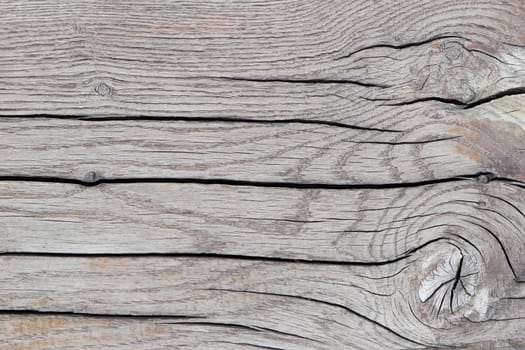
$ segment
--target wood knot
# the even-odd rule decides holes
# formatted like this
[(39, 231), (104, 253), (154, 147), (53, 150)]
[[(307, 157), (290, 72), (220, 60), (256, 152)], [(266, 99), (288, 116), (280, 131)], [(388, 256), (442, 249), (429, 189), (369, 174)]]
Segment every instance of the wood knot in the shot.
[(85, 25), (80, 23), (74, 23), (72, 26), (72, 30), (76, 33), (83, 34), (87, 34), (88, 32), (88, 31)]
[(461, 60), (464, 57), (465, 53), (465, 49), (463, 45), (456, 41), (446, 41), (448, 42), (444, 42), (441, 46), (440, 49), (443, 53), (448, 61), (452, 63), (452, 62), (456, 62)]
[(112, 87), (111, 87), (107, 84), (103, 82), (101, 82), (96, 85), (94, 89), (97, 94), (101, 96), (105, 97), (113, 95), (114, 91)]
[(91, 184), (92, 184), (96, 182), (100, 179), (99, 175), (94, 171), (88, 171), (84, 176), (84, 182)]
[(480, 174), (477, 179), (478, 179), (479, 182), (483, 184), (487, 184), (495, 178), (495, 175), (491, 173), (482, 173), (484, 174)]
[(446, 313), (452, 314), (467, 304), (473, 297), (479, 281), (479, 270), (476, 263), (470, 255), (464, 255), (461, 251), (457, 251), (448, 258), (434, 265), (430, 272), (421, 282), (419, 290), (419, 298), (422, 303), (430, 303), (432, 315), (437, 316)]

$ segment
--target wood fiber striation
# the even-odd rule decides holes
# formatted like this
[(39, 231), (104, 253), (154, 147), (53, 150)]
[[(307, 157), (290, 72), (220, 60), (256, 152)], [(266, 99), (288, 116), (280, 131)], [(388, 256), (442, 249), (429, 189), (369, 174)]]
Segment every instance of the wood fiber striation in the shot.
[(0, 1), (0, 301), (0, 349), (459, 349), (522, 349), (525, 345), (525, 8), (523, 1), (373, 1), (277, 0), (219, 1), (74, 1)]

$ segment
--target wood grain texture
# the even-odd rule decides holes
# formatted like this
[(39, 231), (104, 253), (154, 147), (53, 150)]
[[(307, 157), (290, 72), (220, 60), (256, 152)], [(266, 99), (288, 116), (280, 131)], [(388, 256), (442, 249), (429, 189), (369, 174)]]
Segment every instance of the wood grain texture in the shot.
[(133, 253), (217, 254), (294, 259), (373, 263), (395, 260), (436, 239), (459, 235), (481, 246), (489, 242), (505, 251), (518, 279), (525, 278), (525, 263), (520, 252), (525, 248), (522, 228), (525, 223), (524, 190), (517, 186), (496, 181), (486, 184), (472, 179), (432, 185), (406, 188), (349, 190), (339, 189), (301, 189), (165, 183), (107, 184), (91, 187), (56, 183), (0, 182), (2, 218), (4, 229), (1, 252), (27, 252), (92, 254)]
[(0, 4), (0, 349), (487, 349), (524, 349), (525, 341), (525, 3), (521, 0), (413, 0), (400, 2), (363, 0), (104, 1), (6, 0)]
[(254, 1), (150, 1), (142, 4), (134, 1), (91, 1), (3, 1), (0, 7), (0, 37), (5, 53), (1, 56), (0, 111), (4, 114), (26, 115), (35, 113), (97, 115), (179, 115), (195, 118), (211, 116), (275, 119), (292, 118), (348, 121), (374, 106), (369, 99), (397, 103), (432, 98), (449, 99), (468, 104), (507, 90), (524, 87), (525, 27), (525, 8), (522, 0), (502, 1), (409, 1), (399, 5), (388, 1)]
[(316, 125), (299, 123), (231, 122), (195, 123), (190, 121), (126, 120), (121, 121), (54, 119), (45, 118), (31, 119), (7, 118), (0, 119), (0, 136), (4, 141), (0, 148), (0, 175), (34, 177), (45, 176), (86, 181), (133, 178), (183, 178), (341, 184), (374, 184), (415, 182), (487, 172), (499, 177), (525, 180), (525, 99), (521, 96), (509, 96), (466, 110), (444, 111), (425, 103), (412, 108), (388, 107), (389, 118), (376, 125), (377, 130), (366, 130), (328, 125)]
[[(11, 314), (0, 316), (0, 334), (6, 344), (0, 344), (0, 349), (18, 350), (35, 349), (53, 349), (69, 347), (73, 344), (82, 344), (84, 348), (95, 349), (104, 349), (108, 348), (125, 349), (143, 348), (154, 349), (176, 348), (181, 349), (248, 349), (273, 348), (300, 349), (309, 348), (322, 349), (345, 348), (360, 349), (361, 345), (358, 341), (340, 344), (325, 336), (326, 344), (306, 339), (274, 329), (236, 324), (227, 324), (193, 320), (186, 321), (180, 318), (165, 318), (161, 320), (153, 318), (122, 317), (76, 316), (53, 315), (37, 316)], [(378, 344), (366, 336), (374, 336), (367, 330), (360, 330), (356, 327), (346, 327), (341, 324), (340, 329), (357, 335), (353, 339), (361, 339), (366, 344), (371, 344), (372, 348), (382, 348), (393, 345), (402, 346), (406, 349), (437, 349), (415, 345), (409, 342), (404, 343), (384, 332), (378, 326), (375, 331), (383, 336), (382, 343)], [(508, 340), (486, 341), (453, 347), (441, 346), (438, 349), (484, 350), (521, 350), (525, 344), (522, 340)], [(330, 335), (330, 328), (309, 322), (308, 326), (317, 326), (321, 332)], [(336, 317), (342, 317), (335, 311)], [(299, 323), (295, 327), (300, 328)]]
[[(525, 304), (523, 284), (516, 283), (507, 268), (506, 275), (495, 275), (491, 269), (492, 263), (505, 267), (503, 254), (495, 250), (478, 252), (465, 244), (460, 246), (444, 241), (425, 246), (409, 257), (390, 264), (361, 266), (214, 258), (98, 258), (18, 256), (0, 258), (3, 266), (0, 279), (5, 286), (0, 292), (1, 298), (14, 310), (110, 315), (116, 316), (129, 315), (153, 318), (161, 316), (155, 323), (167, 322), (164, 318), (179, 318), (181, 323), (239, 325), (270, 330), (262, 335), (259, 345), (280, 345), (275, 338), (295, 344), (294, 348), (341, 348), (357, 343), (357, 348), (414, 348), (429, 345), (461, 344), (492, 340), (495, 331), (502, 339), (520, 338), (524, 331)], [(423, 298), (428, 279), (441, 279), (433, 288), (430, 299)], [(463, 266), (449, 265), (458, 258), (471, 260)], [(441, 265), (453, 267), (445, 276), (439, 275)], [(465, 269), (455, 281), (456, 268)], [(502, 298), (512, 302), (501, 303)]]
[[(487, 183), (482, 179), (390, 190), (366, 190), (274, 189), (216, 185), (174, 184), (114, 184), (91, 187), (48, 183), (5, 183), (2, 221), (13, 231), (5, 233), (7, 255), (1, 258), (0, 297), (8, 307), (3, 312), (21, 311), (35, 313), (33, 321), (58, 313), (107, 316), (184, 317), (185, 322), (236, 324), (294, 334), (303, 340), (278, 340), (263, 333), (257, 346), (341, 348), (357, 343), (357, 348), (414, 348), (433, 345), (461, 345), (492, 341), (495, 333), (502, 339), (521, 341), (525, 315), (525, 263), (523, 259), (524, 191), (520, 186), (497, 181)], [(209, 338), (196, 336), (200, 345)], [(237, 333), (229, 342), (240, 343)], [(323, 324), (323, 330), (312, 324)]]

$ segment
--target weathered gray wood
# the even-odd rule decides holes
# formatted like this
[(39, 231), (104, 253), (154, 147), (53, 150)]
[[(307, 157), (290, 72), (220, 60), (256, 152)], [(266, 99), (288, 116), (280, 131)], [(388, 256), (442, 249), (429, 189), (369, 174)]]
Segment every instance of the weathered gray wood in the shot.
[[(226, 342), (296, 348), (343, 348), (353, 344), (357, 348), (417, 348), (426, 345), (457, 345), (492, 341), (494, 334), (510, 341), (521, 338), (525, 307), (524, 272), (522, 228), (525, 222), (524, 191), (519, 185), (497, 181), (486, 183), (481, 176), (479, 181), (470, 180), (409, 188), (348, 190), (271, 188), (166, 183), (114, 184), (91, 187), (61, 183), (2, 182), (2, 220), (6, 228), (3, 250), (16, 255), (1, 257), (0, 298), (8, 311), (84, 313), (124, 318), (128, 315), (190, 317), (181, 322), (199, 322), (198, 330), (159, 330), (158, 337), (142, 337), (142, 344), (152, 344), (180, 333), (188, 346)], [(174, 257), (129, 256), (111, 257), (40, 256), (34, 252), (46, 254), (65, 253), (85, 254), (176, 253)], [(209, 327), (225, 327), (239, 325), (266, 330), (255, 335), (223, 332), (200, 336)], [(110, 321), (117, 330), (106, 342), (99, 338), (98, 343), (112, 344), (133, 320)], [(86, 344), (83, 335), (67, 338), (61, 329), (55, 337), (77, 344)], [(138, 323), (139, 330), (160, 322), (149, 320)], [(267, 329), (296, 335), (277, 338)], [(29, 322), (40, 322), (43, 316), (36, 314)], [(281, 259), (302, 259), (295, 262)]]
[[(115, 317), (49, 316), (5, 315), (0, 317), (0, 337), (8, 344), (0, 344), (0, 349), (18, 350), (35, 349), (59, 349), (72, 344), (81, 344), (83, 348), (96, 349), (161, 349), (172, 348), (189, 350), (194, 349), (206, 350), (211, 349), (256, 349), (266, 345), (273, 348), (280, 346), (289, 349), (299, 349), (310, 348), (314, 343), (317, 348), (327, 349), (336, 342), (328, 340), (326, 344), (305, 339), (293, 334), (287, 334), (278, 330), (268, 329), (261, 327), (243, 325), (235, 321), (224, 323), (194, 319), (169, 318), (157, 319), (122, 317)], [(312, 327), (317, 327), (319, 332), (324, 332), (326, 327), (318, 326), (308, 320), (308, 314), (303, 321)], [(411, 344), (397, 341), (394, 336), (390, 342), (384, 344)], [(378, 333), (388, 336), (387, 332), (377, 328)], [(369, 342), (361, 334), (364, 342)], [(312, 315), (312, 322), (317, 315)]]
[(215, 185), (150, 183), (128, 184), (106, 184), (93, 187), (56, 183), (0, 182), (0, 217), (3, 223), (3, 237), (0, 250), (4, 252), (95, 253), (201, 253), (373, 263), (394, 260), (433, 240), (442, 238), (455, 240), (458, 235), (481, 247), (488, 243), (505, 250), (517, 276), (525, 279), (525, 262), (521, 253), (525, 247), (521, 228), (525, 225), (524, 207), (525, 191), (519, 187), (497, 181), (485, 184), (479, 181), (469, 180), (406, 188), (349, 190), (339, 189), (302, 189)]
[(421, 349), (425, 348), (520, 349), (525, 346), (525, 22), (525, 4), (522, 0), (442, 1), (221, 0), (201, 1), (77, 1), (0, 1), (0, 349), (172, 349)]
[[(16, 350), (39, 349), (52, 349), (63, 348), (72, 344), (82, 344), (84, 348), (97, 349), (133, 349), (137, 348), (160, 349), (176, 347), (178, 349), (257, 349), (267, 343), (271, 347), (281, 346), (287, 349), (305, 349), (303, 348), (330, 349), (339, 346), (355, 349), (361, 349), (361, 343), (356, 341), (345, 344), (335, 344), (334, 340), (325, 336), (326, 343), (316, 342), (299, 338), (293, 334), (284, 334), (260, 327), (236, 327), (237, 324), (201, 323), (197, 320), (186, 321), (180, 318), (150, 319), (140, 319), (127, 317), (115, 318), (51, 315), (47, 316), (15, 315), (0, 315), (0, 335), (6, 344), (0, 344), (0, 349)], [(450, 347), (442, 346), (438, 349), (487, 350), (522, 350), (525, 343), (518, 339), (471, 343), (467, 345)], [(350, 332), (358, 334), (352, 339), (361, 339), (364, 344), (372, 343), (372, 349), (395, 345), (405, 346), (405, 349), (423, 349), (408, 342), (403, 343), (391, 338), (388, 342), (384, 338), (379, 345), (370, 338), (371, 334), (360, 331), (355, 327)], [(329, 335), (330, 329), (318, 323), (319, 332)], [(350, 331), (340, 325), (341, 331)], [(375, 331), (381, 333), (382, 329), (378, 327)], [(300, 322), (307, 321), (305, 316)], [(386, 330), (383, 335), (388, 337)], [(342, 317), (335, 312), (338, 317)]]
[(262, 181), (353, 184), (375, 184), (423, 181), (491, 171), (496, 176), (525, 180), (525, 99), (521, 96), (510, 96), (466, 110), (441, 111), (427, 102), (416, 108), (388, 107), (390, 118), (382, 121), (376, 127), (400, 132), (352, 129), (326, 125), (225, 122), (199, 123), (184, 121), (95, 121), (52, 119), (0, 119), (0, 172), (1, 176), (46, 176), (90, 181), (85, 175), (95, 171), (95, 179), (150, 178), (187, 178)]
[[(337, 344), (326, 336), (326, 344), (302, 339), (290, 334), (284, 334), (260, 327), (235, 327), (235, 324), (201, 323), (197, 320), (187, 321), (175, 318), (158, 320), (154, 319), (88, 317), (78, 316), (53, 316), (5, 315), (0, 317), (0, 335), (7, 344), (0, 344), (0, 349), (16, 350), (37, 349), (57, 349), (73, 343), (81, 344), (89, 349), (132, 349), (137, 348), (160, 349), (176, 347), (178, 349), (257, 349), (266, 344), (274, 348), (278, 345), (290, 349), (305, 349), (303, 348), (331, 349), (340, 345), (355, 349), (361, 349), (360, 343)], [(485, 350), (522, 350), (525, 343), (519, 340), (500, 340), (473, 343), (463, 346), (448, 347), (443, 345), (438, 349)], [(384, 348), (386, 346), (397, 345), (406, 346), (406, 349), (423, 349), (408, 342), (384, 341), (380, 344), (375, 343), (369, 338), (362, 338), (365, 343), (371, 342), (372, 347)], [(326, 327), (319, 332), (330, 332)], [(367, 334), (363, 332), (357, 336), (362, 337)], [(358, 333), (357, 327), (352, 331)], [(382, 332), (379, 327), (376, 332)]]
[[(132, 1), (70, 1), (64, 2), (48, 1), (5, 2), (0, 3), (0, 39), (4, 47), (0, 62), (1, 71), (0, 108), (2, 114), (22, 115), (39, 113), (97, 115), (179, 115), (196, 118), (210, 116), (274, 119), (292, 118), (334, 120), (348, 120), (374, 108), (364, 98), (403, 102), (424, 98), (454, 99), (461, 103), (470, 103), (509, 89), (522, 88), (525, 77), (525, 37), (525, 8), (522, 1), (447, 1), (436, 4), (434, 0), (412, 1), (396, 4), (388, 0), (378, 1), (252, 1), (149, 1), (143, 4)], [(352, 82), (375, 85), (379, 87), (359, 86)]]
[[(497, 247), (487, 245), (489, 256), (482, 256), (466, 244), (459, 246), (443, 241), (427, 245), (405, 259), (390, 264), (361, 266), (214, 258), (98, 258), (20, 256), (0, 258), (3, 268), (0, 277), (3, 287), (0, 291), (0, 298), (14, 310), (54, 311), (108, 315), (133, 315), (151, 317), (158, 315), (179, 317), (181, 323), (192, 322), (222, 325), (233, 324), (270, 330), (250, 339), (258, 345), (299, 348), (341, 348), (356, 344), (358, 348), (414, 348), (428, 345), (467, 344), (473, 342), (492, 340), (495, 333), (503, 339), (520, 338), (525, 330), (525, 299), (516, 299), (511, 303), (498, 303), (500, 298), (524, 297), (525, 287), (513, 279)], [(429, 301), (421, 298), (427, 279), (436, 277), (441, 265), (452, 267), (447, 276), (453, 281), (434, 286), (434, 294)], [(456, 281), (457, 267), (449, 264), (458, 258), (470, 259)], [(476, 294), (461, 297), (463, 282), (467, 289), (477, 290)], [(223, 337), (238, 339), (244, 335), (223, 333)], [(499, 266), (500, 275), (493, 275), (492, 264)], [(159, 319), (155, 323), (176, 322)], [(441, 308), (441, 298), (446, 299)], [(508, 319), (510, 311), (514, 317)]]

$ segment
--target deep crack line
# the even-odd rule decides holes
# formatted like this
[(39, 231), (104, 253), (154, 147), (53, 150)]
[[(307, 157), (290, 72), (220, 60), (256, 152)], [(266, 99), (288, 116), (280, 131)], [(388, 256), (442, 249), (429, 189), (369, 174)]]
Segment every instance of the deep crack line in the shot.
[(257, 332), (265, 332), (274, 333), (278, 335), (283, 335), (315, 342), (320, 343), (320, 341), (315, 339), (311, 338), (288, 332), (280, 331), (272, 328), (253, 325), (246, 325), (235, 323), (217, 322), (207, 321), (175, 321), (171, 322), (160, 322), (156, 324), (176, 325), (191, 326), (201, 326), (234, 328), (235, 329), (252, 331)]
[(484, 98), (482, 98), (474, 102), (468, 103), (464, 105), (464, 109), (469, 109), (474, 108), (483, 104), (485, 104), (501, 98), (505, 97), (525, 94), (525, 87), (515, 87), (517, 88), (512, 88), (502, 91), (496, 93), (491, 95)]
[(87, 312), (65, 311), (30, 309), (0, 309), (0, 315), (18, 315), (41, 316), (62, 316), (79, 317), (102, 318), (111, 318), (142, 319), (180, 319), (184, 320), (191, 319), (204, 319), (208, 317), (202, 315), (156, 314), (147, 314), (125, 313), (103, 313)]
[(393, 44), (379, 44), (367, 46), (361, 48), (339, 57), (338, 57), (333, 60), (340, 60), (344, 59), (349, 58), (357, 53), (372, 49), (379, 48), (388, 48), (396, 50), (400, 50), (412, 47), (415, 47), (434, 42), (435, 41), (446, 39), (454, 39), (469, 40), (461, 36), (455, 35), (437, 35), (424, 40), (414, 42), (410, 42), (402, 44), (397, 45)]
[(276, 77), (262, 78), (240, 77), (216, 77), (216, 79), (226, 80), (233, 81), (243, 81), (263, 83), (278, 83), (301, 84), (347, 84), (360, 86), (365, 87), (374, 87), (383, 89), (392, 87), (392, 86), (383, 84), (369, 83), (361, 81), (348, 79), (323, 79), (317, 78), (313, 79), (297, 78), (282, 78)]
[[(403, 106), (415, 104), (424, 102), (433, 101), (449, 104), (455, 105), (465, 110), (474, 108), (497, 100), (505, 97), (512, 96), (521, 95), (525, 94), (525, 87), (517, 87), (498, 92), (489, 96), (482, 98), (473, 102), (464, 102), (460, 100), (452, 98), (446, 98), (433, 96), (420, 98), (406, 101), (390, 103), (384, 103), (380, 106)], [(372, 98), (360, 97), (366, 100), (371, 102), (384, 101), (389, 101), (389, 99), (376, 99)]]
[(213, 185), (221, 185), (253, 187), (293, 188), (298, 189), (384, 189), (407, 188), (460, 181), (470, 181), (475, 180), (485, 184), (493, 180), (511, 181), (516, 182), (517, 180), (496, 177), (494, 174), (487, 172), (482, 172), (474, 174), (467, 174), (441, 178), (408, 182), (386, 183), (368, 183), (346, 184), (294, 182), (260, 181), (242, 180), (238, 180), (219, 178), (163, 178), (159, 177), (121, 178), (101, 178), (96, 172), (92, 171), (87, 173), (83, 179), (69, 178), (50, 176), (40, 176), (14, 175), (0, 176), (0, 181), (13, 182), (63, 183), (80, 185), (89, 187), (104, 184), (156, 183), (169, 183)]
[(438, 237), (421, 244), (406, 251), (391, 259), (375, 261), (352, 261), (340, 260), (299, 258), (235, 254), (215, 253), (156, 253), (152, 252), (138, 253), (76, 253), (54, 252), (10, 251), (0, 252), (0, 256), (27, 257), (60, 258), (58, 259), (69, 258), (87, 259), (100, 258), (118, 258), (122, 259), (131, 258), (137, 259), (141, 258), (145, 259), (154, 258), (181, 259), (226, 259), (244, 261), (250, 261), (289, 264), (330, 265), (333, 266), (339, 265), (344, 266), (383, 266), (402, 261), (409, 258), (422, 249), (438, 241), (448, 241), (449, 239), (445, 237)]
[(75, 120), (94, 122), (123, 121), (181, 121), (191, 123), (231, 123), (266, 124), (292, 124), (321, 125), (343, 128), (366, 131), (393, 133), (401, 133), (406, 130), (394, 129), (387, 129), (349, 124), (336, 121), (326, 121), (314, 119), (291, 118), (283, 119), (266, 119), (252, 118), (230, 117), (195, 117), (173, 116), (150, 116), (146, 115), (126, 116), (115, 116), (111, 115), (105, 116), (73, 115), (43, 114), (28, 114), (26, 115), (4, 115), (0, 117), (6, 119), (39, 119), (37, 118), (48, 119)]

